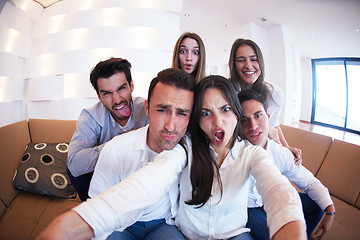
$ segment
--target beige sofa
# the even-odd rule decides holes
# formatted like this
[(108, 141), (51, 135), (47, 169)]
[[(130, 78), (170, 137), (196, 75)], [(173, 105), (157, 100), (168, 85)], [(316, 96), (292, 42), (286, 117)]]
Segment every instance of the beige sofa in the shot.
[[(1, 166), (0, 175), (0, 240), (15, 240), (33, 239), (57, 216), (63, 212), (68, 210), (80, 203), (79, 199), (63, 199), (37, 194), (28, 193), (23, 191), (15, 190), (12, 183), (14, 175), (24, 152), (25, 146), (31, 142), (36, 143), (69, 142), (76, 127), (76, 121), (66, 120), (51, 120), (31, 119), (27, 121), (21, 121), (0, 128), (0, 162)], [(360, 239), (360, 199), (359, 195), (360, 189), (360, 146), (334, 140), (329, 137), (283, 125), (281, 127), (289, 144), (303, 150), (303, 163), (329, 190), (336, 207), (336, 213), (333, 226), (325, 239), (332, 239), (336, 240), (343, 239), (349, 240), (354, 239)]]
[(26, 145), (31, 142), (36, 143), (48, 143), (69, 142), (75, 130), (76, 125), (76, 121), (64, 120), (47, 120), (31, 119), (28, 121), (22, 121), (9, 125), (0, 128), (0, 163), (1, 167), (0, 174), (0, 237), (1, 240), (23, 240), (34, 239), (55, 217), (80, 203), (80, 199), (62, 199), (38, 194), (28, 193), (23, 191), (15, 190), (12, 182), (15, 172), (23, 155)]
[(360, 238), (360, 146), (337, 140), (333, 140), (330, 137), (288, 126), (282, 125), (280, 126), (290, 146), (299, 147), (303, 152), (303, 165), (311, 171), (329, 190), (336, 209), (336, 213), (332, 227), (324, 239), (327, 240), (359, 240)]

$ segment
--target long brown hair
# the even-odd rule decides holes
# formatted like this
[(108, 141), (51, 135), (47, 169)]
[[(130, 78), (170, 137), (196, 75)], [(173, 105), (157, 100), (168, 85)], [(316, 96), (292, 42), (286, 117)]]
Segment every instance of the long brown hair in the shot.
[(172, 68), (179, 69), (181, 69), (180, 64), (179, 57), (180, 47), (183, 40), (187, 38), (191, 38), (197, 41), (199, 48), (200, 53), (199, 56), (199, 60), (196, 68), (191, 74), (195, 81), (195, 83), (197, 83), (202, 79), (205, 77), (206, 56), (205, 50), (205, 46), (200, 36), (195, 33), (187, 32), (186, 32), (180, 36), (175, 45), (173, 53), (172, 64)]
[[(257, 44), (253, 40), (240, 38), (235, 40), (232, 46), (229, 59), (230, 76), (230, 80), (238, 92), (240, 89), (240, 83), (241, 79), (237, 72), (236, 65), (236, 52), (239, 47), (246, 45), (250, 46), (254, 51), (257, 57), (259, 65), (261, 70), (261, 74), (251, 87), (250, 89), (255, 91), (261, 95), (266, 101), (270, 95), (269, 89), (273, 89), (273, 86), (264, 80), (265, 76), (265, 68), (263, 55), (261, 50)], [(246, 89), (241, 89), (244, 90)]]
[(211, 195), (211, 191), (213, 183), (214, 177), (216, 178), (220, 186), (222, 193), (222, 186), (219, 171), (219, 167), (212, 154), (212, 151), (210, 147), (210, 140), (206, 134), (201, 128), (199, 124), (202, 113), (202, 104), (205, 91), (210, 88), (215, 88), (220, 90), (225, 98), (227, 99), (232, 109), (238, 120), (233, 135), (230, 145), (232, 147), (237, 139), (241, 140), (242, 136), (241, 119), (242, 110), (235, 90), (231, 83), (224, 77), (216, 75), (212, 75), (202, 79), (195, 88), (195, 99), (192, 112), (189, 129), (192, 140), (192, 149), (193, 159), (191, 164), (190, 177), (192, 185), (192, 200), (185, 202), (190, 205), (201, 205), (198, 207), (202, 207), (207, 202)]

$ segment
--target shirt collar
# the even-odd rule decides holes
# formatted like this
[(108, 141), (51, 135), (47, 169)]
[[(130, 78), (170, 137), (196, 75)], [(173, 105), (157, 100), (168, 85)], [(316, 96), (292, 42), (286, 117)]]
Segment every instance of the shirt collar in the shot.
[(139, 133), (137, 137), (136, 142), (134, 146), (134, 151), (139, 150), (145, 150), (147, 145), (146, 146), (146, 142), (148, 134), (148, 129), (149, 125), (145, 125), (147, 126), (138, 129)]

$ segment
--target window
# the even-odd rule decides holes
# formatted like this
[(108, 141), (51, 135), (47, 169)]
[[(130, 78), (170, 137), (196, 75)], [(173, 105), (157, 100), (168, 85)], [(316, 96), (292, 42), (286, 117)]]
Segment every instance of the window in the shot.
[(313, 81), (313, 103), (311, 119), (311, 123), (323, 125), (360, 134), (360, 58), (329, 58), (325, 59), (312, 59)]

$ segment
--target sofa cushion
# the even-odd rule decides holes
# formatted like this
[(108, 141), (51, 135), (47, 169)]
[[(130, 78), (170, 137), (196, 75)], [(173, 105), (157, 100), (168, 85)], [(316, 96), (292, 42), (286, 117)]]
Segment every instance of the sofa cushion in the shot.
[(359, 159), (360, 153), (360, 146), (352, 144), (335, 139), (331, 146), (322, 166), (318, 173), (317, 177), (329, 190), (331, 194), (344, 201), (350, 204), (350, 205), (354, 205), (359, 195), (360, 189), (360, 173), (359, 175), (360, 163)]
[(327, 136), (322, 135), (305, 130), (300, 129), (284, 125), (280, 125), (281, 129), (284, 135), (286, 140), (291, 147), (295, 147), (301, 149), (303, 154), (303, 165), (316, 176), (316, 175), (319, 170), (321, 165), (324, 160), (330, 146), (332, 142), (332, 138)]
[(66, 171), (66, 163), (68, 147), (68, 143), (29, 143), (20, 162), (14, 181), (14, 187), (21, 190), (64, 198), (76, 198), (76, 192), (70, 181)]
[(0, 220), (1, 218), (5, 212), (7, 208), (6, 207), (3, 203), (3, 202), (0, 201)]
[(0, 154), (1, 152), (0, 161), (1, 170), (0, 179), (0, 199), (6, 207), (9, 207), (11, 203), (16, 196), (19, 192), (14, 189), (12, 181), (13, 181), (14, 174), (18, 166), (26, 145), (30, 142), (30, 138), (28, 129), (28, 125), (27, 121), (21, 121), (0, 128), (0, 139), (2, 139), (0, 146)]
[(336, 214), (332, 226), (327, 234), (325, 235), (324, 240), (337, 240), (341, 239), (352, 240), (358, 240), (360, 235), (359, 221), (360, 217), (360, 211), (353, 206), (350, 205), (333, 196), (332, 195), (332, 199), (336, 208)]
[(355, 205), (359, 210), (360, 208), (360, 195), (359, 195), (355, 204)]
[(38, 234), (47, 227), (54, 218), (64, 212), (71, 209), (80, 203), (80, 199), (62, 199), (36, 194), (22, 192), (15, 199), (0, 221), (0, 239), (35, 239)]

